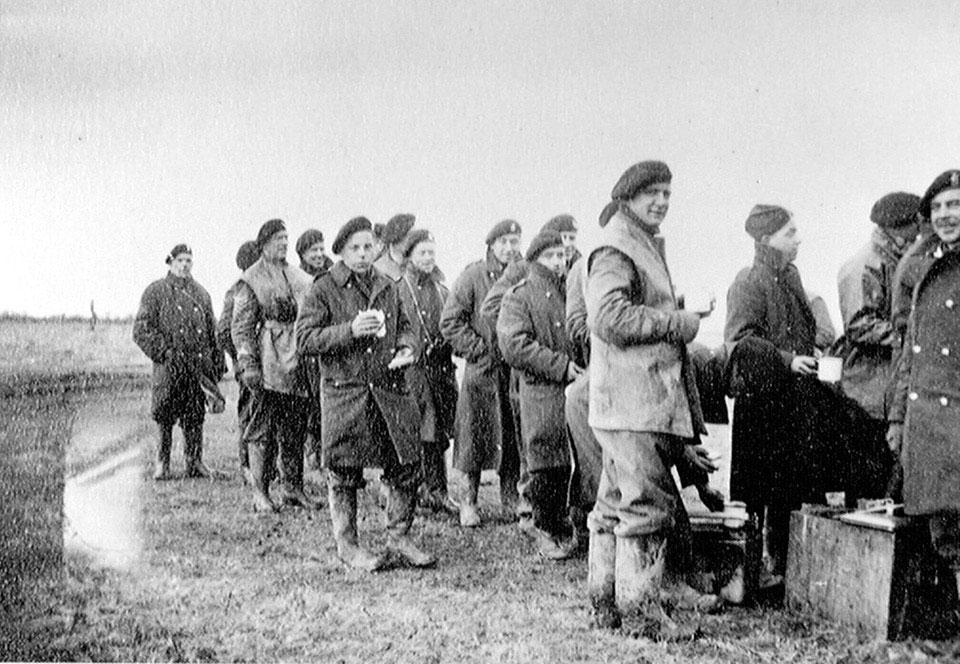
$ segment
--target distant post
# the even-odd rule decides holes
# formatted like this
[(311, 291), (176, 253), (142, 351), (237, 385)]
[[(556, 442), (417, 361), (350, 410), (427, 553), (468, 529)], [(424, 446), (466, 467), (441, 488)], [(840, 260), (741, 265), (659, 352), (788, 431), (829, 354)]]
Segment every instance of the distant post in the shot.
[(94, 300), (91, 300), (90, 305), (91, 318), (90, 319), (90, 326), (91, 330), (95, 330), (96, 326), (98, 322), (98, 317), (96, 313), (94, 304)]

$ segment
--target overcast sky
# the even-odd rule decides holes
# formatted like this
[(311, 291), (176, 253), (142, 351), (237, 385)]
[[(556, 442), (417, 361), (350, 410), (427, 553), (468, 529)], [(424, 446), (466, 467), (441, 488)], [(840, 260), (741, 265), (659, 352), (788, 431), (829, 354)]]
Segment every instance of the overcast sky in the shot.
[[(835, 278), (840, 263), (868, 239), (871, 203), (890, 190), (921, 192), (940, 171), (960, 165), (957, 84), (960, 79), (960, 6), (955, 2), (556, 2), (253, 2), (101, 0), (6, 1), (0, 7), (0, 224), (10, 244), (0, 267), (0, 309), (40, 315), (87, 312), (91, 298), (100, 314), (133, 314), (144, 286), (165, 274), (164, 255), (179, 241), (194, 246), (195, 276), (210, 292), (218, 311), (223, 293), (235, 277), (234, 252), (269, 217), (285, 218), (293, 236), (316, 226), (331, 240), (345, 220), (362, 213), (377, 223), (400, 211), (411, 211), (438, 239), (441, 265), (452, 281), (466, 263), (482, 256), (486, 231), (501, 218), (515, 217), (525, 229), (524, 244), (551, 215), (566, 211), (579, 218), (585, 245), (596, 235), (597, 216), (622, 170), (648, 157), (666, 160), (674, 173), (672, 206), (663, 228), (673, 276), (682, 289), (709, 288), (722, 300), (736, 271), (752, 259), (752, 242), (742, 230), (746, 214), (756, 202), (779, 203), (794, 211), (804, 240), (798, 262), (806, 286), (823, 294), (839, 324)], [(722, 329), (722, 306), (706, 331)]]

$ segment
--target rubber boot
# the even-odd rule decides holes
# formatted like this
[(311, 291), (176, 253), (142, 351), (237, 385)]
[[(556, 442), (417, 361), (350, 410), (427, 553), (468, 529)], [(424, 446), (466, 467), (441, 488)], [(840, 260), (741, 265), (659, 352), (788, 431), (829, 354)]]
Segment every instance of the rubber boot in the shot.
[(593, 620), (596, 627), (604, 629), (615, 629), (621, 626), (621, 617), (616, 604), (615, 591), (616, 537), (611, 533), (597, 533), (591, 532), (589, 541), (587, 591), (593, 613)]
[(172, 475), (170, 471), (170, 456), (172, 444), (172, 425), (158, 424), (158, 431), (159, 435), (156, 453), (155, 467), (153, 479), (159, 481), (163, 481), (172, 479)]
[(186, 466), (186, 477), (191, 478), (209, 478), (213, 476), (213, 472), (202, 462), (202, 450), (203, 438), (202, 423), (198, 424), (192, 424), (184, 427), (184, 447)]
[(259, 444), (251, 444), (248, 446), (249, 464), (254, 512), (278, 512), (278, 507), (270, 500), (268, 489), (269, 483), (264, 448)]
[(649, 638), (661, 638), (662, 634), (674, 631), (676, 626), (664, 612), (659, 600), (659, 594), (665, 567), (667, 538), (659, 532), (633, 537), (616, 537), (615, 594), (617, 608), (630, 631)]
[(404, 490), (385, 482), (387, 493), (387, 519), (388, 549), (400, 557), (412, 566), (421, 568), (436, 565), (436, 557), (422, 550), (415, 545), (409, 534), (415, 511), (417, 499), (416, 488)]
[(306, 494), (301, 486), (290, 486), (285, 483), (281, 491), (281, 501), (284, 506), (288, 506), (313, 510), (318, 510), (323, 508), (322, 502), (314, 500)]
[(357, 528), (357, 488), (343, 487), (335, 487), (331, 485), (328, 489), (328, 500), (331, 517), (334, 539), (336, 543), (338, 556), (343, 563), (352, 568), (369, 572), (377, 571), (383, 567), (385, 561), (383, 557), (370, 552), (359, 546)]
[(460, 525), (463, 527), (478, 527), (482, 524), (477, 504), (480, 479), (480, 473), (474, 474), (466, 474), (464, 483), (463, 492), (461, 498), (459, 512)]
[(429, 441), (421, 441), (423, 458), (422, 463), (424, 481), (421, 488), (422, 492), (420, 504), (424, 507), (436, 513), (454, 515), (459, 514), (459, 508), (449, 497), (444, 449), (437, 443)]

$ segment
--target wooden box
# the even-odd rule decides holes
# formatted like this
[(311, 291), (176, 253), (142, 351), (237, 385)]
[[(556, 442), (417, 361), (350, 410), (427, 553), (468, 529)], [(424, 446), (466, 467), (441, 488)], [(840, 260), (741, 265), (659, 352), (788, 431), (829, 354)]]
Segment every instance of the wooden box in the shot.
[(849, 523), (838, 518), (794, 511), (791, 517), (789, 549), (785, 582), (785, 601), (789, 608), (827, 618), (856, 628), (866, 638), (897, 640), (909, 637), (944, 638), (957, 634), (956, 616), (957, 600), (955, 577), (932, 549), (925, 521), (904, 517), (872, 515), (860, 523)]
[(730, 604), (743, 604), (749, 601), (755, 590), (762, 546), (762, 541), (757, 536), (755, 521), (747, 512), (743, 503), (727, 503), (724, 512), (711, 512), (704, 507), (694, 507), (688, 511), (691, 525), (696, 568), (708, 576), (713, 584), (713, 592), (718, 594)]

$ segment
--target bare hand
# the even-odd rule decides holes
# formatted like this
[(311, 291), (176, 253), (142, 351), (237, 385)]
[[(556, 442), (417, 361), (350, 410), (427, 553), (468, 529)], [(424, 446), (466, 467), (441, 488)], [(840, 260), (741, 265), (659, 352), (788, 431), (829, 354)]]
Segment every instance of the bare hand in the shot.
[(569, 383), (574, 381), (585, 372), (585, 369), (573, 362), (569, 362), (567, 368), (566, 377)]
[(804, 375), (815, 375), (817, 372), (817, 359), (811, 356), (798, 355), (793, 358), (790, 368), (792, 372)]
[(898, 422), (894, 422), (889, 425), (886, 435), (886, 441), (889, 448), (894, 454), (899, 454), (902, 442), (903, 432), (903, 424)]
[(684, 445), (684, 457), (691, 466), (700, 470), (710, 473), (715, 471), (719, 468), (711, 459), (708, 451), (701, 445)]
[(407, 347), (402, 347), (396, 351), (395, 355), (387, 365), (387, 369), (396, 369), (413, 363), (414, 359), (413, 351)]
[(383, 323), (375, 311), (370, 310), (359, 312), (350, 325), (354, 337), (374, 336)]

